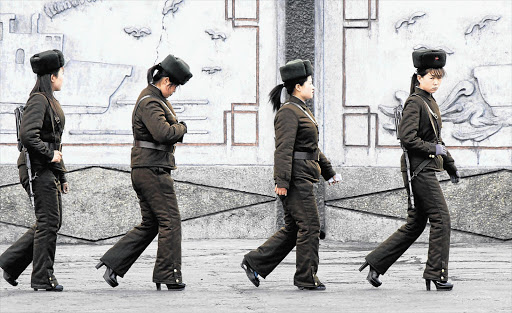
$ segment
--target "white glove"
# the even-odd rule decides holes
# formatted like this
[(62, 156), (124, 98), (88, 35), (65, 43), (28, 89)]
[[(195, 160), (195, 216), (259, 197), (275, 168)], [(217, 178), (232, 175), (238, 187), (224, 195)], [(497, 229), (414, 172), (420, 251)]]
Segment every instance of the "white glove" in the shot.
[(336, 184), (336, 183), (341, 181), (341, 176), (340, 174), (336, 174), (328, 180), (328, 184), (330, 185), (332, 184)]

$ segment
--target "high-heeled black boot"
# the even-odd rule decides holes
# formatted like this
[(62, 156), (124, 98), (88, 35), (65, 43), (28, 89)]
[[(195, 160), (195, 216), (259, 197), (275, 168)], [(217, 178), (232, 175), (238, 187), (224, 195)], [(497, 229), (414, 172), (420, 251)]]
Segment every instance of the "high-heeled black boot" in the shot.
[(310, 287), (298, 286), (298, 289), (303, 290), (321, 291), (322, 291), (326, 290), (326, 286), (322, 283), (320, 283), (320, 284), (314, 287)]
[[(166, 284), (168, 290), (171, 291), (181, 291), (185, 289), (186, 285), (187, 284), (181, 283), (177, 283), (179, 284)], [(161, 283), (156, 283), (156, 288), (159, 292), (161, 289)]]
[(113, 288), (119, 285), (117, 281), (117, 274), (109, 267), (102, 261), (101, 261), (95, 266), (97, 270), (98, 269), (104, 265), (106, 266), (106, 270), (103, 276), (104, 280)]
[(17, 286), (18, 284), (18, 283), (15, 278), (14, 278), (8, 273), (4, 270), (3, 273), (3, 277), (9, 284), (13, 286)]
[(437, 281), (435, 280), (425, 279), (427, 292), (431, 290), (430, 285), (431, 282), (433, 282), (435, 286), (437, 291), (451, 291), (453, 288), (453, 284), (448, 282)]
[[(379, 279), (379, 275), (381, 275), (370, 265), (370, 269), (367, 278), (368, 282), (374, 286), (375, 287), (379, 287), (382, 283)], [(366, 268), (369, 264), (366, 260), (365, 262), (359, 269), (360, 272)]]
[(245, 271), (248, 278), (256, 287), (259, 287), (260, 283), (257, 272), (252, 268), (244, 257), (243, 262), (242, 260), (241, 266)]
[[(64, 290), (62, 289), (64, 289), (62, 285), (57, 285), (55, 286), (54, 286), (50, 288), (46, 288), (45, 291), (51, 291), (60, 292)], [(36, 291), (37, 291), (41, 288), (33, 288), (35, 292)]]

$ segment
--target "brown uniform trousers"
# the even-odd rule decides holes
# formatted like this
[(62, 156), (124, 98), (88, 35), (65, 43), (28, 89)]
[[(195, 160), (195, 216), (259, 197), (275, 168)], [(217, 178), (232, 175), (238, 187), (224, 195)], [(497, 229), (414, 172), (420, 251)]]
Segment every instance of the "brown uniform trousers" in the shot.
[(132, 169), (131, 175), (133, 187), (140, 201), (142, 223), (131, 230), (109, 250), (105, 254), (101, 259), (106, 265), (113, 269), (115, 273), (122, 277), (126, 274), (128, 270), (158, 234), (158, 249), (153, 274), (153, 282), (157, 283), (174, 284), (182, 282), (181, 271), (181, 219), (174, 188), (174, 182), (168, 171), (157, 167), (142, 167)]
[[(281, 196), (284, 210), (284, 226), (258, 248), (245, 255), (246, 260), (253, 269), (264, 278), (272, 272), (294, 247), (296, 247), (296, 272), (294, 278), (294, 285), (302, 287), (315, 287), (321, 283), (316, 275), (319, 263), (319, 246), (320, 224), (319, 215), (315, 197), (313, 190), (321, 175), (327, 180), (336, 174), (330, 163), (323, 153), (318, 149), (318, 128), (313, 119), (313, 115), (301, 100), (292, 96), (289, 103), (284, 105), (277, 113), (275, 118), (276, 148), (274, 156), (274, 178), (278, 187), (287, 189), (287, 196)], [(318, 160), (311, 160), (293, 159), (294, 151), (307, 152), (318, 152)]]
[[(66, 182), (64, 172), (66, 171), (63, 163), (50, 163), (54, 153), (53, 148), (59, 145), (64, 126), (65, 118), (59, 103), (55, 100), (51, 108), (46, 97), (38, 93), (31, 95), (25, 108), (20, 130), (20, 135), (23, 145), (28, 148), (32, 165), (33, 179), (34, 205), (36, 223), (0, 256), (0, 267), (15, 279), (33, 262), (33, 269), (31, 277), (31, 288), (48, 289), (55, 287), (58, 283), (54, 275), (54, 264), (56, 248), (57, 233), (61, 227), (62, 217), (61, 183)], [(18, 161), (18, 165), (20, 181), (25, 190), (29, 192), (29, 181), (24, 152), (22, 152)], [(45, 146), (43, 142), (58, 143), (51, 147)]]
[(131, 156), (131, 175), (132, 185), (140, 202), (142, 222), (131, 230), (110, 249), (100, 259), (118, 275), (123, 277), (129, 269), (154, 238), (158, 235), (158, 247), (155, 265), (153, 273), (153, 283), (178, 284), (182, 283), (181, 262), (181, 219), (174, 187), (174, 182), (170, 174), (171, 170), (176, 168), (174, 158), (174, 153), (173, 145), (183, 140), (183, 136), (186, 132), (186, 126), (178, 123), (175, 113), (171, 105), (163, 96), (158, 88), (153, 85), (149, 85), (140, 93), (132, 118), (133, 132), (135, 141), (145, 141), (170, 147), (169, 151), (133, 146)]
[[(384, 274), (389, 268), (416, 240), (422, 233), (426, 226), (427, 220), (430, 220), (430, 231), (428, 257), (423, 276), (426, 279), (445, 281), (448, 279), (448, 266), (451, 228), (449, 211), (437, 178), (435, 172), (431, 170), (426, 170), (419, 173), (413, 181), (412, 186), (415, 202), (415, 209), (411, 208), (410, 202), (407, 214), (407, 222), (374, 250), (366, 258), (369, 264), (380, 274)], [(403, 173), (403, 179), (407, 190), (408, 188), (407, 173)]]
[[(431, 159), (430, 163), (412, 180), (412, 186), (415, 203), (414, 210), (409, 202), (407, 222), (366, 257), (367, 262), (380, 274), (384, 274), (388, 269), (410, 246), (421, 234), (425, 228), (428, 219), (431, 226), (430, 231), (428, 257), (423, 277), (427, 279), (442, 281), (448, 281), (448, 268), (451, 228), (449, 211), (438, 180), (435, 173), (446, 169), (452, 176), (457, 170), (454, 160), (448, 152), (446, 156), (431, 157), (435, 155), (435, 146), (438, 142), (442, 143), (441, 134), (442, 123), (440, 110), (434, 98), (427, 92), (416, 87), (415, 95), (411, 96), (407, 99), (402, 118), (398, 129), (401, 141), (408, 151), (412, 172), (424, 159)], [(401, 168), (405, 187), (409, 194), (405, 161), (402, 155)], [(438, 118), (431, 121), (428, 115), (433, 116), (425, 105), (428, 105)]]

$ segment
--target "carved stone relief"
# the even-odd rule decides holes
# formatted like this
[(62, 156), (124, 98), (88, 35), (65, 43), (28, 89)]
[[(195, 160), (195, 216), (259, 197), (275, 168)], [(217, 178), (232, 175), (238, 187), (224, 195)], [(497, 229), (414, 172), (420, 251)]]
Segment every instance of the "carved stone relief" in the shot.
[(66, 0), (62, 1), (56, 1), (50, 2), (45, 4), (43, 9), (46, 15), (50, 18), (52, 18), (57, 15), (69, 9), (84, 5), (86, 3), (95, 2), (98, 0)]
[(134, 37), (137, 39), (150, 35), (152, 33), (150, 28), (146, 27), (135, 27), (131, 26), (133, 27), (125, 27), (124, 29), (125, 33)]
[[(465, 80), (458, 83), (439, 106), (442, 116), (443, 122), (449, 122), (460, 125), (452, 133), (452, 137), (460, 141), (469, 141), (480, 142), (498, 133), (501, 129), (512, 126), (512, 100), (510, 95), (512, 76), (512, 64), (504, 64), (504, 65), (476, 67), (473, 71), (474, 81)], [(403, 107), (408, 96), (407, 92), (400, 90), (395, 92), (395, 97)], [(387, 116), (393, 118), (394, 107), (380, 105), (379, 110)], [(396, 128), (393, 123), (384, 123), (383, 128), (391, 132), (395, 132)], [(503, 77), (497, 81), (496, 77)]]
[(227, 39), (227, 35), (225, 33), (221, 32), (217, 32), (211, 29), (208, 29), (204, 31), (208, 34), (209, 34), (212, 40), (220, 40), (224, 41)]
[(442, 50), (446, 52), (446, 54), (451, 55), (455, 53), (454, 51), (449, 48), (448, 48), (445, 46), (438, 46), (434, 47), (429, 45), (423, 44), (419, 44), (413, 47), (414, 50), (427, 49), (431, 49)]
[(216, 72), (220, 72), (222, 69), (220, 67), (216, 66), (211, 66), (213, 67), (204, 67), (202, 68), (202, 72), (207, 72), (205, 73), (212, 75), (210, 74), (215, 74)]
[(426, 15), (426, 13), (422, 12), (415, 12), (410, 16), (406, 18), (403, 18), (399, 20), (395, 23), (395, 29), (398, 33), (398, 31), (401, 27), (405, 25), (406, 26), (415, 24), (418, 19)]
[(167, 15), (170, 12), (174, 14), (175, 13), (178, 11), (180, 6), (185, 0), (167, 0), (164, 6), (162, 13), (163, 15)]
[(501, 18), (501, 16), (493, 15), (487, 15), (478, 22), (477, 23), (473, 23), (469, 25), (465, 32), (465, 36), (466, 35), (472, 34), (475, 29), (481, 30), (482, 29), (492, 21), (496, 22), (497, 21)]

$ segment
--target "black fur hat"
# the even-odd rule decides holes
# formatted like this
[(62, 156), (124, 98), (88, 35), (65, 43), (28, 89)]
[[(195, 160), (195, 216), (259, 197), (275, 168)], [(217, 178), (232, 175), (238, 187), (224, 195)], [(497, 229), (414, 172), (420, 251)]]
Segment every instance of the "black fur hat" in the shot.
[(297, 59), (288, 62), (285, 66), (280, 67), (280, 72), (283, 82), (285, 82), (301, 78), (305, 78), (313, 74), (313, 68), (310, 61), (306, 60)]
[(64, 66), (64, 58), (63, 54), (60, 50), (54, 49), (55, 50), (50, 50), (38, 53), (31, 57), (30, 61), (33, 72), (37, 74), (37, 75), (41, 75), (48, 74)]
[(187, 63), (181, 59), (170, 54), (159, 64), (166, 72), (170, 74), (170, 80), (174, 83), (181, 85), (183, 85), (193, 76)]
[(412, 53), (413, 63), (415, 68), (421, 68), (425, 69), (432, 68), (441, 68), (445, 66), (446, 62), (446, 55), (445, 51), (441, 50), (421, 49), (415, 51)]

